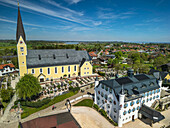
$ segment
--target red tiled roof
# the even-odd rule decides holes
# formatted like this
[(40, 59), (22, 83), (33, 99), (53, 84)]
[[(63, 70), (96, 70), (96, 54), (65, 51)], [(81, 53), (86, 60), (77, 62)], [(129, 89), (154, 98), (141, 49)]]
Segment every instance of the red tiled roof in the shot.
[(2, 69), (6, 66), (8, 66), (12, 68), (16, 67), (12, 64), (2, 64), (4, 65), (0, 65), (0, 69)]
[(40, 117), (26, 122), (22, 123), (22, 127), (25, 128), (79, 128), (81, 127), (75, 119), (71, 114), (72, 113), (66, 112), (62, 113), (61, 113), (54, 115), (52, 115), (44, 117)]
[(88, 53), (90, 54), (89, 55), (93, 57), (97, 57), (96, 53), (93, 51)]

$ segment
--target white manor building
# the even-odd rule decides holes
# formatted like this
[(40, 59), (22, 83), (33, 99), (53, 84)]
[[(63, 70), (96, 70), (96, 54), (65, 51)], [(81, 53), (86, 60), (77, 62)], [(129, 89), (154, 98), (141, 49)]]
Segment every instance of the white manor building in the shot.
[(160, 113), (149, 107), (158, 99), (159, 100), (160, 98), (162, 82), (161, 78), (158, 80), (154, 77), (144, 74), (139, 74), (135, 75), (133, 74), (133, 70), (129, 70), (128, 72), (128, 76), (126, 77), (119, 78), (108, 80), (98, 81), (98, 78), (96, 78), (95, 85), (95, 97), (94, 102), (102, 109), (106, 111), (109, 116), (113, 119), (113, 121), (117, 122), (119, 127), (122, 127), (122, 125), (130, 121), (134, 121), (134, 120), (139, 117), (140, 119), (142, 115), (151, 119), (153, 121), (151, 122), (156, 122), (164, 118)]
[(12, 64), (3, 64), (1, 65), (0, 66), (0, 76), (7, 75), (5, 74), (13, 73), (15, 70), (15, 66)]

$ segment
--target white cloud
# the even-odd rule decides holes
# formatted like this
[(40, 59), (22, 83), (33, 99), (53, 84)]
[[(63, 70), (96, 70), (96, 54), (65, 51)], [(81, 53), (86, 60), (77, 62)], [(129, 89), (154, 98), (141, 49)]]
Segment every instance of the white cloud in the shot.
[(163, 20), (159, 18), (154, 18), (152, 19), (147, 20), (144, 22), (161, 22)]
[(103, 24), (102, 23), (101, 21), (97, 21), (92, 23), (96, 26)]
[(80, 2), (81, 1), (83, 0), (64, 0), (70, 4), (76, 4)]
[[(11, 23), (17, 24), (16, 23), (18, 22), (12, 20), (1, 18), (0, 17), (0, 21)], [(36, 25), (37, 24), (24, 23), (24, 25), (33, 26), (38, 27), (42, 27), (44, 26)]]
[(121, 13), (116, 13), (109, 9), (99, 9), (98, 16), (98, 18), (103, 19), (115, 19), (113, 20), (120, 19), (127, 19), (131, 17), (132, 15), (137, 14), (135, 12), (131, 11), (129, 11)]
[(59, 4), (52, 0), (47, 0), (49, 1), (45, 0), (45, 2), (47, 2), (52, 5), (67, 11), (74, 14), (81, 16), (85, 15), (82, 13), (84, 12), (77, 12), (73, 10), (60, 5), (61, 4)]
[[(79, 18), (75, 16), (74, 16), (70, 13), (66, 12), (66, 11), (61, 13), (60, 11), (56, 11), (49, 9), (46, 8), (38, 5), (36, 5), (26, 1), (22, 1), (20, 4), (20, 6), (29, 10), (30, 10), (44, 14), (50, 16), (54, 17), (68, 21), (72, 22), (77, 23), (88, 26), (86, 23), (85, 23)], [(11, 0), (0, 0), (1, 2), (6, 3), (8, 4), (17, 6), (17, 2), (15, 2)]]
[(88, 27), (74, 27), (70, 30), (73, 31), (86, 31), (92, 29)]

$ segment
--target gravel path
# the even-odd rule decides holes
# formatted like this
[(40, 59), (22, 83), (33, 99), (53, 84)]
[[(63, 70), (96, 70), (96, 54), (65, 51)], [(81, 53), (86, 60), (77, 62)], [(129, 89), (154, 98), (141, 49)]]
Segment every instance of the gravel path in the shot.
[(114, 126), (110, 123), (101, 115), (95, 110), (91, 108), (87, 107), (72, 107), (71, 112), (74, 117), (80, 125), (83, 128), (113, 128), (116, 126)]

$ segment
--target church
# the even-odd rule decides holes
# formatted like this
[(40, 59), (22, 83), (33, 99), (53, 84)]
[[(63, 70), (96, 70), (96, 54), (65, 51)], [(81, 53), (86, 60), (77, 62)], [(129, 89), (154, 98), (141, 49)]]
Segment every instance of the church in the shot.
[(119, 127), (121, 127), (126, 123), (130, 121), (133, 121), (138, 118), (142, 118), (143, 116), (150, 119), (151, 120), (151, 124), (159, 121), (165, 118), (157, 111), (156, 111), (152, 108), (151, 107), (156, 101), (160, 99), (162, 81), (160, 77), (158, 80), (154, 77), (146, 74), (140, 74), (134, 75), (133, 71), (131, 68), (128, 72), (127, 77), (123, 77), (114, 79), (106, 80), (99, 81), (97, 77), (95, 83), (95, 92), (94, 103), (98, 105), (101, 109), (105, 110), (110, 118), (117, 123)]
[(92, 60), (87, 51), (77, 51), (73, 49), (55, 49), (31, 50), (27, 50), (26, 37), (24, 30), (24, 29), (20, 12), (19, 3), (18, 6), (18, 10), (17, 29), (16, 35), (17, 47), (18, 61), (19, 67), (19, 71), (20, 77), (24, 76), (24, 74), (32, 74), (36, 77), (37, 77), (40, 82), (44, 82), (49, 80), (53, 80), (59, 78), (67, 78), (81, 76), (81, 77), (93, 75), (92, 68)]

